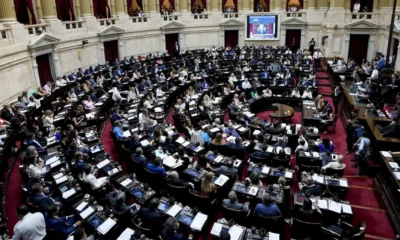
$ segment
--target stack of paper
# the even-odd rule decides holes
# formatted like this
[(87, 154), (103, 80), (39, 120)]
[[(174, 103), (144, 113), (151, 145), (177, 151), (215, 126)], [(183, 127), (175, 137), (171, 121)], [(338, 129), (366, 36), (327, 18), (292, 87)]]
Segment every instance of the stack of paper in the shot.
[(253, 133), (253, 135), (258, 135), (262, 132), (259, 130), (255, 130)]
[(388, 157), (391, 158), (392, 156), (390, 152), (386, 151), (381, 151), (381, 152), (384, 157)]
[(232, 136), (231, 136), (227, 138), (227, 141), (230, 142), (235, 142), (236, 137)]
[(144, 145), (144, 147), (149, 145), (151, 143), (146, 139), (140, 142), (143, 147)]
[(339, 182), (341, 187), (348, 187), (348, 182), (346, 180), (340, 179)]
[(393, 162), (389, 162), (390, 167), (394, 169), (400, 168), (398, 164), (399, 163)]
[(84, 201), (80, 203), (76, 208), (77, 211), (81, 212), (88, 204), (88, 203)]
[(59, 157), (58, 156), (54, 156), (50, 158), (51, 159), (46, 160), (45, 164), (48, 165), (50, 165), (55, 162), (59, 160)]
[(55, 180), (56, 184), (58, 185), (67, 181), (68, 179), (66, 176), (62, 176), (64, 177), (61, 177)]
[(68, 199), (70, 197), (74, 194), (76, 193), (75, 189), (71, 189), (69, 190), (68, 190), (64, 192), (63, 193), (62, 195), (64, 199)]
[(229, 239), (233, 240), (237, 240), (241, 239), (241, 237), (244, 232), (243, 228), (242, 228), (238, 226), (235, 225), (230, 228), (229, 233), (231, 238)]
[(201, 231), (204, 225), (207, 220), (208, 216), (199, 212), (198, 212), (195, 217), (191, 225), (190, 224), (190, 228), (197, 231)]
[(229, 179), (228, 177), (224, 175), (220, 175), (216, 181), (215, 180), (215, 184), (222, 187)]
[(220, 233), (222, 229), (223, 225), (219, 223), (215, 222), (217, 223), (214, 223), (214, 224), (211, 231), (211, 235), (216, 236), (220, 236)]
[(53, 175), (53, 178), (56, 179), (63, 177), (65, 175), (61, 172), (57, 173), (59, 174)]
[(131, 235), (135, 234), (134, 233), (134, 230), (130, 229), (131, 228), (126, 228), (117, 239), (118, 240), (124, 240), (131, 239)]
[(218, 163), (222, 161), (223, 160), (223, 156), (220, 155), (213, 160)]
[(320, 156), (318, 152), (312, 152), (313, 157), (318, 158)]
[(125, 187), (129, 185), (131, 182), (132, 184), (132, 180), (129, 178), (126, 179), (120, 183), (121, 185)]
[(286, 171), (285, 174), (285, 178), (292, 178), (293, 176), (293, 172), (289, 171)]
[(104, 222), (104, 223), (97, 228), (97, 231), (103, 235), (105, 235), (116, 223), (113, 219), (109, 218)]
[(186, 141), (185, 140), (183, 137), (179, 137), (176, 141), (177, 143), (181, 144)]
[(268, 146), (267, 150), (266, 151), (266, 152), (271, 153), (273, 152), (274, 148), (273, 146)]
[(332, 200), (329, 200), (329, 206), (328, 208), (329, 210), (340, 214), (341, 212), (341, 208), (342, 208), (341, 204)]
[(210, 131), (213, 133), (218, 132), (220, 129), (216, 127), (214, 129), (213, 127)]
[(129, 130), (127, 130), (123, 132), (123, 136), (126, 137), (131, 137), (131, 134)]
[(177, 161), (174, 157), (170, 156), (167, 157), (163, 159), (163, 164), (169, 167), (169, 168), (173, 168), (176, 165)]
[(269, 238), (267, 239), (272, 240), (279, 240), (280, 239), (280, 235), (276, 233), (270, 232), (269, 233)]
[(174, 217), (182, 210), (182, 207), (178, 206), (180, 205), (174, 204), (166, 213), (171, 216)]
[(328, 204), (327, 200), (325, 200), (319, 199), (318, 202), (318, 207), (321, 209), (328, 209)]

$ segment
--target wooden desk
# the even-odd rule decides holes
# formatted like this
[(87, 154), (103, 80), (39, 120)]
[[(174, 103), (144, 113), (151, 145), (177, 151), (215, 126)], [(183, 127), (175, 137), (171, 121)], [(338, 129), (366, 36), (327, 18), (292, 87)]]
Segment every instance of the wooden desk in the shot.
[(320, 117), (316, 117), (313, 115), (318, 113), (318, 112), (314, 101), (310, 100), (303, 100), (303, 112), (302, 116), (303, 120), (302, 125), (305, 126), (319, 126), (321, 120)]
[(380, 170), (376, 178), (374, 178), (374, 192), (377, 199), (381, 207), (385, 209), (389, 220), (396, 234), (400, 234), (400, 191), (399, 193), (400, 185), (400, 181), (395, 178), (393, 174), (394, 170), (390, 167), (389, 162), (393, 159), (389, 157), (384, 157), (380, 151), (379, 153), (382, 160)]
[(270, 114), (271, 120), (275, 118), (282, 119), (288, 119), (290, 120), (292, 116), (293, 116), (295, 112), (293, 108), (287, 105), (282, 104), (278, 103), (275, 103), (271, 105), (278, 109), (277, 110)]

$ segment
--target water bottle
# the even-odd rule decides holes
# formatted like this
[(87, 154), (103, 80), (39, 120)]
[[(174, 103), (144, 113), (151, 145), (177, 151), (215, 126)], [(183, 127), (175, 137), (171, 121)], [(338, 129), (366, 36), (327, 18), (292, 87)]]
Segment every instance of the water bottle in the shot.
[(56, 132), (55, 136), (57, 141), (60, 141), (61, 140), (61, 136), (59, 132)]
[(341, 219), (339, 217), (337, 224), (339, 226), (341, 226)]
[(134, 172), (132, 175), (132, 180), (135, 181), (136, 179), (136, 174)]

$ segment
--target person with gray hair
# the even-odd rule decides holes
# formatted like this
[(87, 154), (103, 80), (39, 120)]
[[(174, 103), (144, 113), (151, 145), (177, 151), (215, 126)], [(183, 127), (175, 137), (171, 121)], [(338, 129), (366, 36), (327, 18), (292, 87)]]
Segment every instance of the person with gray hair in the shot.
[(170, 171), (167, 178), (167, 184), (172, 186), (179, 187), (184, 187), (182, 186), (191, 187), (189, 188), (193, 187), (188, 183), (184, 181), (179, 178), (179, 174), (175, 171)]
[(242, 144), (242, 139), (240, 137), (236, 137), (235, 142), (236, 143), (227, 143), (226, 146), (231, 148), (239, 150), (243, 150), (246, 151), (244, 146)]
[(136, 148), (135, 154), (134, 152), (132, 155), (132, 160), (138, 163), (144, 167), (145, 166), (146, 166), (149, 161), (147, 159), (143, 154), (143, 151), (141, 147), (140, 147)]
[(111, 208), (115, 211), (123, 214), (129, 217), (131, 217), (135, 216), (138, 210), (132, 211), (131, 206), (129, 206), (125, 204), (126, 196), (125, 192), (121, 191), (120, 191), (116, 194), (115, 199), (111, 205)]
[(231, 136), (238, 137), (236, 138), (240, 137), (236, 130), (233, 128), (233, 124), (231, 122), (227, 125), (229, 126), (225, 129), (225, 133)]
[(271, 197), (268, 193), (264, 193), (263, 197), (262, 198), (262, 203), (258, 203), (255, 208), (254, 211), (253, 215), (256, 216), (265, 217), (282, 216), (281, 212), (278, 206), (274, 203), (272, 198)]
[(228, 195), (228, 199), (224, 199), (223, 201), (223, 205), (227, 208), (231, 209), (236, 210), (242, 211), (249, 212), (249, 204), (247, 203), (242, 204), (238, 202), (238, 199), (236, 194), (234, 191), (230, 191)]
[(323, 192), (321, 185), (317, 184), (314, 184), (313, 178), (310, 176), (308, 176), (304, 181), (306, 182), (304, 183), (299, 183), (300, 193), (307, 194), (309, 194), (313, 196), (320, 196)]
[(189, 238), (182, 233), (178, 233), (179, 227), (179, 222), (173, 217), (169, 217), (165, 223), (165, 227), (163, 231), (161, 232), (161, 236), (163, 240), (185, 240)]
[(346, 165), (342, 162), (344, 161), (344, 156), (342, 155), (338, 155), (336, 161), (332, 161), (327, 164), (321, 168), (322, 172), (324, 172), (327, 170), (325, 169), (341, 170), (345, 169)]

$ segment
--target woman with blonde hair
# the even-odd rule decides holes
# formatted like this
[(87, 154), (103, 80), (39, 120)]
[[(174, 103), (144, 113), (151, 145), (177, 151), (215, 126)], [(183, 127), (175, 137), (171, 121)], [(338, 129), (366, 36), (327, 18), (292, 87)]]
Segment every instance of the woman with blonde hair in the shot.
[(201, 188), (201, 195), (203, 196), (207, 196), (209, 197), (216, 193), (216, 187), (214, 183), (213, 182), (214, 173), (212, 172), (208, 172), (205, 176), (203, 180), (202, 179)]
[(43, 126), (46, 127), (54, 127), (53, 122), (54, 113), (50, 110), (46, 110), (43, 116)]
[(225, 145), (227, 143), (225, 139), (223, 137), (221, 133), (217, 133), (217, 134), (212, 143), (212, 144), (217, 145)]

